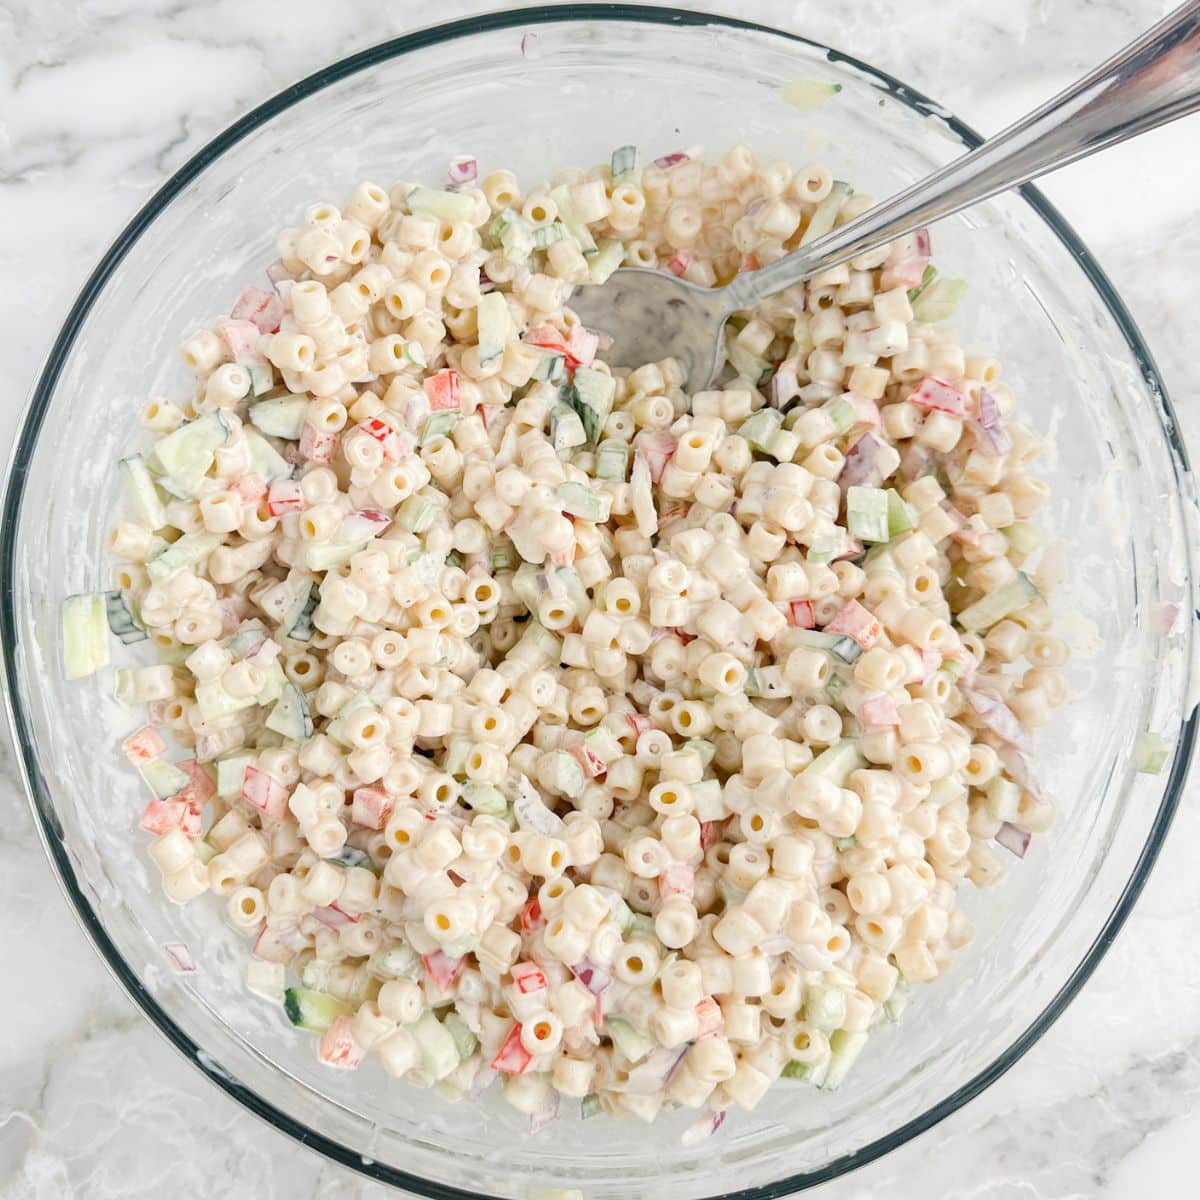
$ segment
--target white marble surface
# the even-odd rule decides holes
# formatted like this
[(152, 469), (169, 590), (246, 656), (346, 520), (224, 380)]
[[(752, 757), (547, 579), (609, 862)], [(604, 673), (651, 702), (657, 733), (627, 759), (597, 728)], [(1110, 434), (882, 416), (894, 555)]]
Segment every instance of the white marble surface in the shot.
[[(0, 452), (6, 452), (39, 361), (85, 274), (122, 224), (169, 172), (245, 109), (327, 61), (423, 23), (435, 6), (446, 19), (490, 6), (467, 0), (315, 3), (281, 0), (7, 0), (0, 4), (0, 310), (7, 373), (0, 413)], [(322, 1160), (249, 1119), (163, 1045), (107, 975), (79, 933), (38, 847), (8, 748), (0, 735), (0, 1155), (0, 1200), (149, 1200), (166, 1187), (175, 1197), (380, 1200), (387, 1193)], [(974, 1103), (892, 1156), (814, 1193), (824, 1198), (921, 1196), (925, 1200), (1172, 1199), (1196, 1194), (1200, 1170), (1200, 961), (1194, 928), (1200, 905), (1200, 782), (1196, 780), (1143, 900), (1102, 966), (1066, 1015), (1017, 1067)], [(776, 0), (696, 2), (694, 7), (733, 11), (826, 40), (917, 84), (986, 133), (997, 129), (1166, 12), (1166, 0), (856, 0), (842, 5)], [(1200, 445), (1193, 326), (1200, 276), (1200, 229), (1194, 199), (1200, 179), (1200, 117), (1065, 171), (1046, 187), (1107, 268), (1151, 342), (1193, 444)], [(1112, 178), (1143, 180), (1141, 186), (1110, 189)]]

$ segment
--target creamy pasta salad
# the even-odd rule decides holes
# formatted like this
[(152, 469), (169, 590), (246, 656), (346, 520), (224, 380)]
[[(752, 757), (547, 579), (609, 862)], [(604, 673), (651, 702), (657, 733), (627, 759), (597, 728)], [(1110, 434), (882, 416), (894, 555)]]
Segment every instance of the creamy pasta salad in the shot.
[[(526, 192), (502, 169), (477, 180), (474, 160), (454, 160), (445, 186), (359, 184), (343, 207), (318, 202), (278, 238), (279, 261), (182, 349), (196, 386), (143, 408), (144, 448), (120, 462), (130, 513), (112, 532), (116, 589), (66, 601), (64, 661), (72, 678), (108, 665), (110, 631), (124, 644), (151, 638), (161, 661), (116, 669), (116, 695), (152, 715), (122, 746), (153, 794), (140, 820), (171, 901), (216, 896), (249, 948), (246, 983), (319, 1039), (320, 1060), (350, 1070), (374, 1054), (387, 1072), (451, 1098), (478, 1097), (490, 1083), (538, 1129), (572, 1096), (585, 1116), (698, 1109), (692, 1138), (712, 1132), (732, 1105), (752, 1110), (779, 1077), (838, 1087), (877, 1023), (896, 1019), (912, 985), (941, 975), (972, 932), (955, 899), (960, 884), (988, 885), (1052, 818), (1029, 768), (1030, 734), (1064, 698), (1065, 643), (1048, 632), (1053, 565), (1030, 518), (1048, 496), (1028, 466), (1039, 451), (992, 356), (966, 354), (947, 324), (965, 284), (937, 276), (925, 231), (817, 277), (730, 323), (725, 366), (714, 388), (688, 396), (674, 360), (610, 370), (602, 334), (583, 328), (569, 306), (574, 288), (601, 285), (620, 264), (655, 265), (708, 287), (762, 265), (874, 204), (819, 166), (796, 170), (737, 146), (713, 164), (683, 152), (640, 166), (634, 149)], [(197, 967), (186, 946), (167, 947), (180, 970)]]

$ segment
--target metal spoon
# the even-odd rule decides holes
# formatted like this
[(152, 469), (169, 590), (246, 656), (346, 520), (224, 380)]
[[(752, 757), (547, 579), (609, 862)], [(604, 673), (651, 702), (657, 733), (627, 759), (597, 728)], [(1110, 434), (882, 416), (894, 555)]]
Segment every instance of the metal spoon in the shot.
[(686, 367), (689, 392), (707, 388), (724, 362), (723, 326), (730, 316), (817, 274), (994, 195), (1200, 108), (1200, 0), (1190, 0), (1081, 80), (993, 138), (844, 225), (756, 271), (744, 273), (722, 288), (702, 288), (666, 272), (640, 268), (620, 268), (603, 286), (577, 288), (571, 304), (586, 326), (611, 334), (615, 343), (605, 357), (615, 365), (632, 367), (671, 356)]

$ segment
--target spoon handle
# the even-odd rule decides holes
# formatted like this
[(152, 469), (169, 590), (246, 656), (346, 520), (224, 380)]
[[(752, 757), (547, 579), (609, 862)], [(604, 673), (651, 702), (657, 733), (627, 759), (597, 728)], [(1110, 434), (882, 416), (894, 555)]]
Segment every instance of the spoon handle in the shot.
[(1035, 177), (1200, 109), (1200, 0), (1189, 0), (1095, 70), (1002, 132), (850, 222), (758, 270), (741, 275), (722, 290), (730, 311), (745, 309), (809, 277)]

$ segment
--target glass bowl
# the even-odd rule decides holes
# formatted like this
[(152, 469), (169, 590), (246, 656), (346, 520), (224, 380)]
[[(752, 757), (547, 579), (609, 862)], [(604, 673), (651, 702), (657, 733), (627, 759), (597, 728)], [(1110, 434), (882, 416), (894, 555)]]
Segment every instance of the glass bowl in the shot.
[[(204, 901), (179, 910), (164, 902), (137, 823), (145, 796), (115, 745), (138, 719), (111, 699), (112, 673), (64, 685), (58, 614), (64, 595), (108, 586), (105, 532), (119, 504), (115, 462), (135, 434), (134, 410), (149, 394), (183, 389), (178, 346), (185, 333), (222, 311), (274, 256), (274, 235), (312, 199), (345, 197), (359, 179), (440, 181), (449, 156), (467, 152), (536, 180), (558, 166), (605, 161), (614, 146), (636, 140), (650, 156), (701, 143), (717, 154), (744, 139), (769, 156), (824, 161), (858, 188), (886, 196), (977, 143), (976, 134), (906, 85), (828, 48), (745, 22), (655, 8), (601, 5), (508, 12), (424, 30), (355, 55), (297, 84), (240, 120), (171, 178), (122, 233), (86, 284), (51, 351), (15, 450), (0, 533), (0, 618), (12, 720), (34, 810), (54, 868), (94, 945), (143, 1012), (218, 1086), (292, 1137), (372, 1177), (429, 1197), (535, 1197), (544, 1188), (579, 1188), (587, 1199), (783, 1196), (861, 1165), (928, 1128), (996, 1079), (1043, 1033), (1094, 969), (1144, 884), (1176, 807), (1196, 733), (1189, 700), (1193, 599), (1190, 477), (1169, 404), (1146, 346), (1098, 266), (1056, 212), (1028, 186), (937, 227), (938, 264), (972, 283), (957, 323), (968, 345), (998, 352), (1028, 421), (1048, 439), (1043, 468), (1056, 489), (1048, 518), (1069, 549), (1069, 580), (1055, 600), (1062, 627), (1080, 652), (1068, 671), (1075, 699), (1039, 740), (1037, 768), (1059, 807), (1058, 823), (996, 889), (963, 895), (979, 934), (943, 981), (919, 989), (902, 1022), (879, 1031), (839, 1092), (779, 1085), (754, 1113), (734, 1112), (716, 1137), (691, 1147), (679, 1140), (694, 1113), (668, 1113), (652, 1129), (632, 1120), (580, 1122), (569, 1109), (550, 1131), (530, 1137), (525, 1119), (495, 1101), (456, 1105), (388, 1079), (373, 1061), (356, 1073), (330, 1071), (317, 1061), (314, 1042), (240, 985), (247, 947)], [(796, 77), (840, 83), (843, 91), (819, 110), (801, 114), (780, 93)], [(1163, 735), (1173, 750), (1160, 776), (1135, 773), (1133, 742), (1147, 728)], [(184, 941), (199, 969), (176, 974), (161, 946)]]

